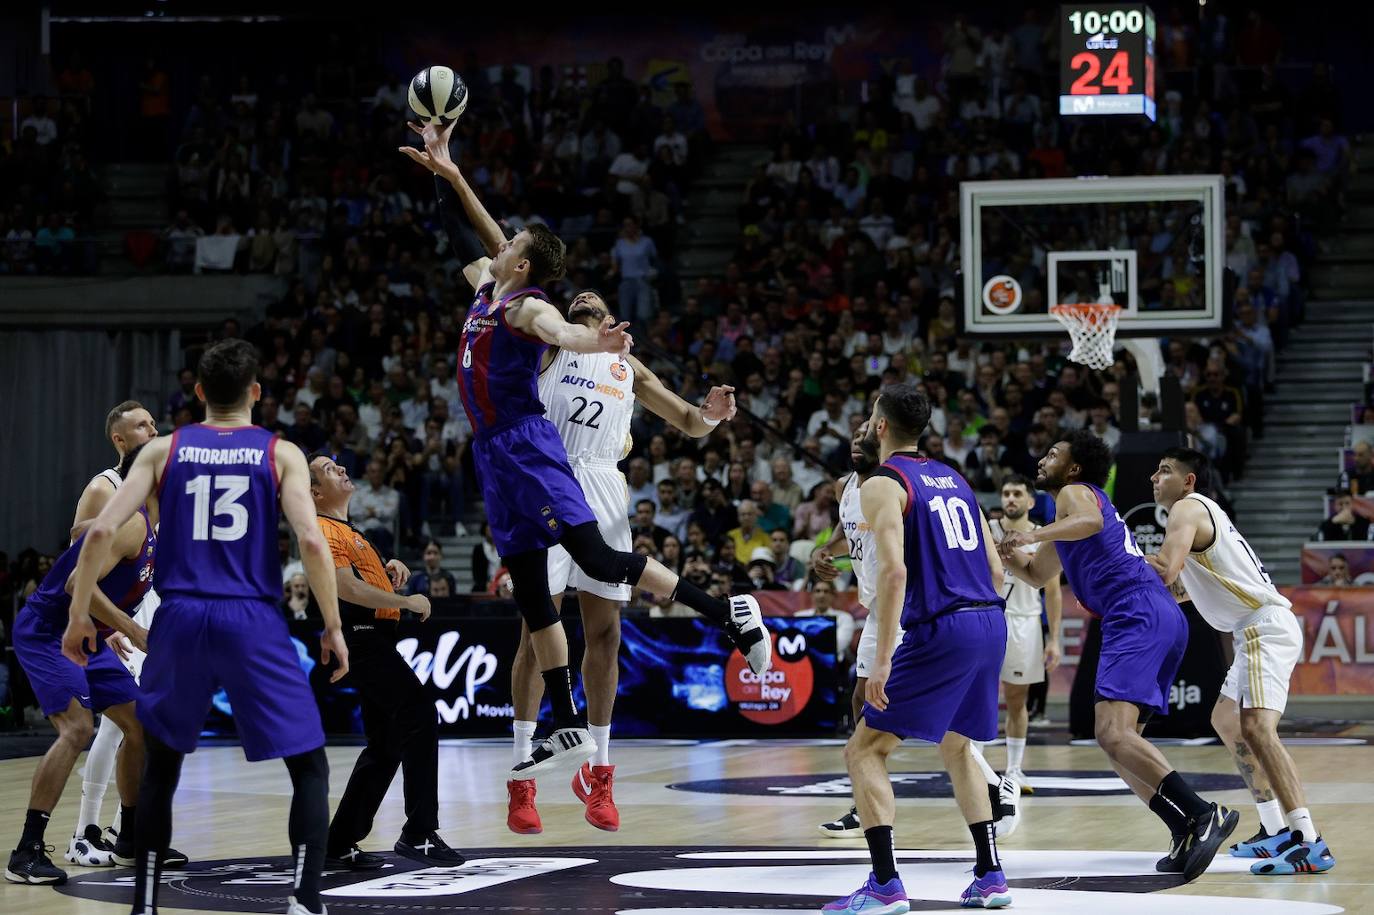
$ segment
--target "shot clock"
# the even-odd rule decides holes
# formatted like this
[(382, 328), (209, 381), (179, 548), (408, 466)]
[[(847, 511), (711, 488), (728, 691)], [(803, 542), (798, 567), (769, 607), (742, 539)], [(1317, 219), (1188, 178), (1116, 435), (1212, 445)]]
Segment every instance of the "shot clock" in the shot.
[(1155, 83), (1155, 57), (1156, 23), (1154, 14), (1146, 4), (1120, 3), (1103, 5), (1064, 5), (1060, 7), (1060, 93), (1059, 114), (1066, 115), (1142, 114), (1152, 120), (1156, 118)]

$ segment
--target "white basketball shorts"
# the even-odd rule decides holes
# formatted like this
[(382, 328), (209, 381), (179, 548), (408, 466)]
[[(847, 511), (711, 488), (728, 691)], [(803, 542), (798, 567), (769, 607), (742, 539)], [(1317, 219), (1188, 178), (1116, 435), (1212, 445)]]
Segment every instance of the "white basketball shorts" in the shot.
[[(160, 605), (160, 599), (155, 590), (149, 589), (133, 615), (133, 620), (146, 629), (151, 629), (156, 610)], [(131, 652), (128, 660), (123, 662), (126, 667), (137, 681), (140, 677), (143, 664), (148, 655), (134, 647)]]
[(1000, 678), (1003, 682), (1021, 685), (1038, 683), (1044, 681), (1044, 645), (1040, 617), (1020, 614), (1006, 614), (1007, 642)]
[(1295, 614), (1289, 609), (1274, 607), (1259, 611), (1246, 620), (1244, 625), (1233, 633), (1235, 656), (1220, 693), (1243, 707), (1270, 709), (1283, 712), (1286, 707), (1291, 677), (1302, 653), (1303, 630)]
[[(875, 615), (871, 610), (865, 619), (856, 653), (856, 677), (868, 678), (876, 663), (878, 643), (878, 623)], [(896, 642), (900, 643), (902, 634), (899, 629)]]
[[(623, 552), (632, 551), (628, 518), (628, 490), (624, 476), (617, 470), (577, 466), (573, 468), (588, 504), (597, 520), (599, 529), (605, 541), (612, 549)], [(600, 582), (587, 576), (573, 562), (566, 549), (560, 545), (553, 545), (548, 552), (548, 576), (551, 596), (561, 596), (568, 587), (614, 601), (628, 601), (631, 596), (631, 585)]]

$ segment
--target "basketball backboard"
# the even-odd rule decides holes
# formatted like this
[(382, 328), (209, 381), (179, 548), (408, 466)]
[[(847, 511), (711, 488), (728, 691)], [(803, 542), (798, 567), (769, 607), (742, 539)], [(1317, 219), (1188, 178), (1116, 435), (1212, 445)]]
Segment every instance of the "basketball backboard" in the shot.
[(1154, 177), (971, 181), (961, 183), (962, 260), (966, 333), (1007, 337), (1064, 333), (1048, 309), (1054, 304), (1109, 303), (1122, 306), (1118, 337), (1208, 333), (1222, 326), (1224, 266), (1224, 183), (1220, 175)]

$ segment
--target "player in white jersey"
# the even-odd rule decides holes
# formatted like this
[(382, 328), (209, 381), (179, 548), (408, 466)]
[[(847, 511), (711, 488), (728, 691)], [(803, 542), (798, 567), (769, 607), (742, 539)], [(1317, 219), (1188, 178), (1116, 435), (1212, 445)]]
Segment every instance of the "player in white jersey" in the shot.
[[(872, 530), (863, 514), (859, 488), (879, 463), (873, 441), (867, 440), (868, 424), (866, 420), (856, 429), (851, 441), (851, 460), (854, 471), (837, 482), (840, 522), (843, 536), (834, 538), (814, 551), (811, 560), (811, 572), (820, 581), (832, 581), (840, 574), (834, 559), (848, 557), (859, 590), (860, 604), (871, 609), (876, 601), (875, 549)], [(974, 756), (987, 781), (998, 837), (1010, 836), (1019, 821), (1018, 791), (1017, 784), (998, 777), (983, 757), (980, 745), (973, 741)], [(852, 696), (852, 720), (857, 722), (861, 716), (869, 673), (877, 665), (877, 619), (871, 612), (865, 619), (856, 653), (855, 684)], [(860, 838), (864, 833), (855, 804), (848, 812), (836, 819), (818, 825), (819, 833), (830, 838)]]
[[(587, 354), (551, 349), (544, 354), (538, 389), (549, 420), (558, 428), (573, 471), (598, 522), (601, 535), (613, 550), (631, 551), (627, 483), (617, 466), (632, 446), (630, 427), (636, 402), (693, 438), (703, 436), (736, 413), (732, 386), (712, 387), (700, 408), (691, 405), (666, 388), (658, 377), (632, 355)], [(604, 583), (584, 574), (561, 545), (549, 548), (548, 574), (551, 597), (558, 607), (568, 586), (577, 590), (586, 646), (582, 668), (590, 730), (598, 748), (594, 757), (579, 770), (572, 782), (573, 793), (584, 803), (586, 820), (598, 828), (614, 832), (620, 825), (613, 795), (614, 766), (609, 761), (610, 721), (617, 687), (621, 604), (631, 597), (630, 585)], [(524, 627), (512, 674), (512, 690), (516, 712), (514, 758), (518, 763), (529, 755), (544, 686), (530, 647), (528, 629)], [(536, 781), (526, 779), (508, 781), (508, 829), (521, 834), (539, 833), (543, 828), (535, 805)], [(589, 289), (575, 296), (568, 308), (568, 321), (595, 327), (610, 313), (601, 295)]]
[[(134, 863), (123, 855), (117, 856), (115, 848), (122, 825), (121, 812), (117, 810), (112, 826), (102, 832), (99, 823), (103, 798), (116, 765), (116, 756), (124, 736), (113, 719), (103, 715), (82, 772), (83, 784), (78, 820), (64, 857), (69, 862), (80, 866), (105, 867)], [(159, 435), (156, 424), (150, 412), (140, 402), (129, 400), (114, 406), (106, 416), (105, 434), (122, 461), (127, 454)], [(118, 470), (112, 467), (94, 476), (82, 492), (74, 515), (70, 537), (73, 543), (111, 499), (121, 482)], [(108, 641), (136, 678), (146, 655), (115, 633)], [(159, 603), (156, 593), (150, 588), (133, 617), (145, 629), (151, 626), (152, 616)], [(171, 849), (169, 861), (174, 867), (186, 864), (186, 857)]]
[(1336, 861), (1313, 823), (1294, 761), (1279, 739), (1276, 728), (1286, 706), (1290, 679), (1301, 654), (1303, 634), (1289, 602), (1276, 588), (1252, 549), (1218, 505), (1197, 491), (1199, 480), (1208, 480), (1208, 461), (1200, 452), (1177, 447), (1166, 451), (1151, 479), (1156, 502), (1169, 511), (1165, 541), (1159, 553), (1146, 558), (1168, 585), (1180, 580), (1198, 611), (1212, 627), (1233, 635), (1235, 656), (1212, 714), (1212, 724), (1225, 743), (1255, 799), (1261, 821), (1260, 831), (1251, 839), (1231, 847), (1232, 856), (1265, 858), (1251, 866), (1252, 874), (1285, 875), (1326, 872)]
[[(1027, 699), (1030, 685), (1040, 682), (1060, 664), (1059, 634), (1062, 609), (1062, 593), (1057, 577), (1040, 590), (1007, 572), (1001, 591), (1006, 601), (1007, 644), (1001, 678), (1006, 707), (1007, 776), (1015, 780), (1021, 794), (1032, 794), (1033, 790), (1026, 780), (1022, 767), (1028, 729)], [(1004, 479), (1000, 494), (1004, 518), (990, 523), (999, 542), (1008, 531), (1030, 531), (1039, 526), (1029, 520), (1028, 512), (1034, 503), (1034, 485), (1024, 476), (1014, 475)], [(1050, 640), (1044, 641), (1041, 624), (1042, 605), (1049, 624)], [(1036, 547), (1020, 548), (1030, 555)]]

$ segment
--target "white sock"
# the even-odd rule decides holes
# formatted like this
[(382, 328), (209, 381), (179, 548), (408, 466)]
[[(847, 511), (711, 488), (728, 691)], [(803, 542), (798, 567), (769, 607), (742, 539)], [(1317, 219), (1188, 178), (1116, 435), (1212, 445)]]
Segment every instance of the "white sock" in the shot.
[(514, 720), (513, 725), (514, 740), (513, 753), (513, 765), (525, 760), (531, 753), (537, 722), (531, 721)]
[(1257, 802), (1256, 806), (1263, 829), (1271, 836), (1276, 835), (1287, 826), (1280, 803), (1276, 798), (1265, 802)]
[(1314, 842), (1319, 836), (1309, 812), (1308, 808), (1297, 808), (1287, 813), (1287, 823), (1294, 834), (1301, 833), (1301, 841)]
[(75, 835), (82, 835), (87, 825), (100, 826), (100, 814), (104, 796), (115, 768), (117, 751), (122, 741), (123, 733), (109, 716), (102, 716), (96, 735), (88, 752), (83, 774), (82, 798)]
[(592, 761), (592, 766), (610, 766), (609, 757), (610, 725), (603, 726), (589, 725), (589, 729), (593, 739), (598, 745)]
[(983, 743), (978, 741), (970, 741), (971, 751), (974, 758), (988, 783), (992, 785), (1000, 785), (1000, 779), (992, 768), (987, 762), (983, 753)]
[(1026, 745), (1026, 738), (1021, 738), (1006, 737), (1007, 757), (1008, 761), (1007, 765), (1009, 769), (1020, 770), (1022, 765), (1023, 758)]

